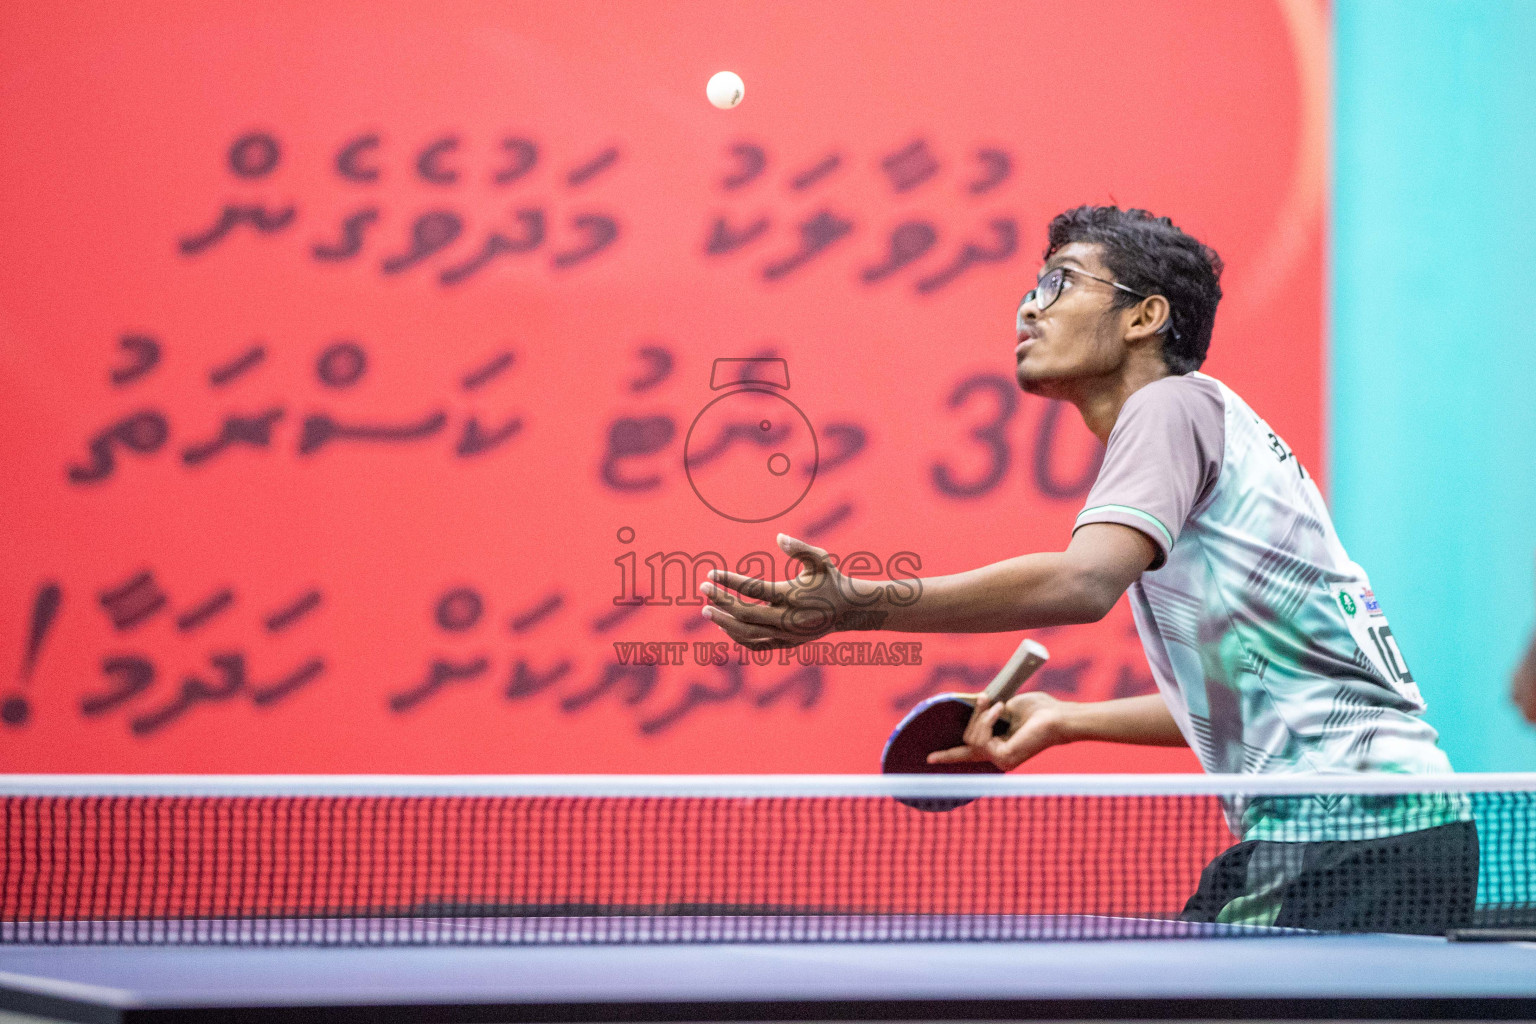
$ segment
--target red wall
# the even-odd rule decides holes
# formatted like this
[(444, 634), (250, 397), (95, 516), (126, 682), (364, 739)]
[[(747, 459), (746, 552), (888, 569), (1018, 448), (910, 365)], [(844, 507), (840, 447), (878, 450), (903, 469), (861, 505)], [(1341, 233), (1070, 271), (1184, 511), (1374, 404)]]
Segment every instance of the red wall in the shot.
[[(449, 772), (859, 772), (873, 770), (886, 732), (919, 695), (986, 679), (1018, 637), (855, 634), (835, 639), (921, 641), (921, 665), (618, 668), (613, 643), (720, 640), (692, 606), (617, 607), (624, 555), (634, 552), (644, 595), (650, 553), (717, 551), (732, 563), (787, 531), (841, 554), (915, 552), (928, 576), (1064, 545), (1099, 452), (1073, 411), (1020, 395), (1012, 384), (1012, 310), (1033, 279), (1050, 216), (1080, 202), (1143, 206), (1171, 216), (1227, 258), (1224, 299), (1208, 366), (1267, 416), (1315, 474), (1321, 471), (1321, 271), (1328, 66), (1326, 14), (1310, 3), (691, 3), (135, 5), (134, 12), (38, 4), (0, 20), (0, 240), (6, 271), (0, 278), (0, 494), (7, 548), (0, 588), (0, 766), (7, 771)], [(800, 501), (771, 521), (740, 523), (711, 511), (684, 475), (684, 439), (708, 403), (716, 358), (783, 358), (790, 378), (768, 439), (792, 458), (785, 478), (763, 476), (764, 438), (738, 438), (708, 470), (758, 512)], [(1054, 658), (1040, 685), (1086, 700), (1147, 690), (1147, 671), (1124, 607), (1098, 626), (1040, 631)], [(1081, 747), (1041, 757), (1040, 770), (1193, 769), (1188, 752)], [(722, 113), (704, 100), (705, 79), (725, 67), (745, 78), (744, 104)], [(727, 441), (731, 417), (705, 416), (691, 445)]]

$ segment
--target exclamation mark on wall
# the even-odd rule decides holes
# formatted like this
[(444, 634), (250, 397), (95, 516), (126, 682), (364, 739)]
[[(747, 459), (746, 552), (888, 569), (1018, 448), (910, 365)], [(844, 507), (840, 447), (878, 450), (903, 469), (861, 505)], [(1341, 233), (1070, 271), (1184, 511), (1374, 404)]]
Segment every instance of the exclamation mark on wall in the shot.
[[(34, 600), (28, 641), (20, 675), (23, 685), (29, 682), (48, 633), (56, 619), (62, 600), (62, 589), (56, 582), (48, 581), (40, 587)], [(0, 702), (0, 721), (9, 726), (20, 726), (26, 724), (31, 716), (31, 704), (24, 693), (13, 693)]]

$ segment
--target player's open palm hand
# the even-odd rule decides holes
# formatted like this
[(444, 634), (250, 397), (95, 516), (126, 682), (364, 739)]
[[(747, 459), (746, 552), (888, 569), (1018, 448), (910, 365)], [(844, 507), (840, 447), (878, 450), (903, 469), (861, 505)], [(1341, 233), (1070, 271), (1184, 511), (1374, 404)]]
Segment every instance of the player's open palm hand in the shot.
[[(1004, 703), (990, 704), (985, 696), (980, 697), (964, 736), (966, 745), (932, 753), (927, 760), (931, 763), (989, 761), (1004, 771), (1009, 771), (1046, 749), (1062, 742), (1061, 723), (1063, 702), (1044, 692), (1034, 691), (1016, 695)], [(996, 723), (1005, 718), (1010, 725), (1004, 735), (997, 735)]]
[(709, 581), (699, 587), (709, 602), (702, 611), (736, 642), (755, 649), (772, 649), (797, 646), (845, 626), (851, 606), (846, 595), (846, 578), (837, 570), (827, 551), (781, 533), (777, 538), (781, 550), (802, 562), (802, 571), (790, 581), (774, 582), (722, 570), (709, 572)]
[(1527, 651), (1522, 661), (1515, 671), (1512, 681), (1511, 696), (1518, 709), (1529, 723), (1536, 724), (1536, 634), (1533, 634)]

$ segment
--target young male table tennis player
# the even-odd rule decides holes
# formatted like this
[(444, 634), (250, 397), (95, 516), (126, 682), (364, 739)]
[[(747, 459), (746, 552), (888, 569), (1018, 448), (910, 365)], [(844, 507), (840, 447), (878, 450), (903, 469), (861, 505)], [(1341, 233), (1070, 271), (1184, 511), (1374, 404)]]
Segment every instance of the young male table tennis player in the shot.
[[(1069, 703), (1035, 691), (977, 711), (963, 746), (933, 755), (935, 761), (987, 760), (1009, 770), (1051, 745), (1086, 739), (1192, 747), (1206, 771), (1221, 773), (1439, 773), (1451, 770), (1364, 572), (1346, 556), (1317, 487), (1288, 447), (1236, 393), (1198, 370), (1206, 355), (1220, 293), (1218, 254), (1161, 217), (1113, 207), (1080, 207), (1054, 218), (1038, 283), (1016, 310), (1016, 376), (1025, 393), (1071, 402), (1106, 448), (1104, 462), (1065, 551), (1023, 555), (955, 575), (924, 579), (916, 602), (855, 605), (825, 551), (781, 535), (781, 546), (808, 566), (797, 581), (769, 584), (729, 572), (710, 573), (704, 612), (738, 643), (763, 648), (790, 646), (845, 628), (922, 632), (1011, 631), (1100, 620), (1126, 591), (1159, 694), (1093, 703)], [(1467, 921), (1476, 892), (1477, 838), (1463, 799), (1434, 795), (1419, 797), (1256, 798), (1229, 802), (1226, 813), (1242, 841), (1209, 865), (1183, 913), (1190, 919), (1334, 929), (1440, 932)], [(992, 725), (1005, 713), (1012, 731), (995, 738)]]

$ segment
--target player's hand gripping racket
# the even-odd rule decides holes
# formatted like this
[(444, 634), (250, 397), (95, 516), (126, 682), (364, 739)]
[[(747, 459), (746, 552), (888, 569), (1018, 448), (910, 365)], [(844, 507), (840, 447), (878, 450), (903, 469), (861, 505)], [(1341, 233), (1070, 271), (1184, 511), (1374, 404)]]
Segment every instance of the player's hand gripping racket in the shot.
[[(881, 757), (881, 770), (885, 773), (1002, 773), (1000, 768), (988, 761), (954, 762), (931, 764), (926, 760), (930, 753), (964, 745), (964, 735), (980, 696), (986, 696), (992, 704), (1003, 702), (1014, 696), (1035, 671), (1045, 664), (1049, 656), (1045, 646), (1027, 638), (1020, 644), (1007, 663), (981, 694), (945, 693), (926, 699), (911, 711), (895, 728), (886, 743)], [(969, 799), (933, 799), (899, 798), (903, 803), (925, 810), (947, 810), (969, 803)], [(1012, 730), (1012, 721), (1001, 715), (993, 725), (994, 735), (1005, 736)]]

